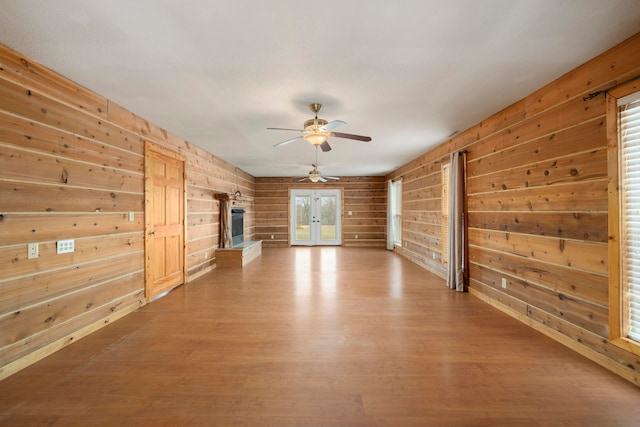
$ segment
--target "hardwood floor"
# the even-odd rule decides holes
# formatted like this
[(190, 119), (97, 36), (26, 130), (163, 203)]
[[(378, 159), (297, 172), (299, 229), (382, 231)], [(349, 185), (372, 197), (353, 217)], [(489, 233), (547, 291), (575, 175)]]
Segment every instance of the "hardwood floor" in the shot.
[(637, 426), (640, 422), (640, 390), (632, 384), (500, 312), (472, 296), (451, 291), (438, 278), (406, 260), (383, 249), (301, 247), (263, 250), (263, 255), (242, 269), (220, 269), (181, 288), (1, 382), (0, 387), (0, 426), (86, 426), (91, 425), (148, 426), (541, 426)]

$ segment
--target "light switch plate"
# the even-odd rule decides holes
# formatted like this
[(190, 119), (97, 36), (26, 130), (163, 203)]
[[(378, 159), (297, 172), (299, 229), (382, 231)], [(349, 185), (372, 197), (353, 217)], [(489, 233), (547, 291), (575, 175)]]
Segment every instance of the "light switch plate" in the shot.
[(28, 259), (32, 259), (39, 258), (39, 244), (37, 243), (29, 243), (28, 246)]

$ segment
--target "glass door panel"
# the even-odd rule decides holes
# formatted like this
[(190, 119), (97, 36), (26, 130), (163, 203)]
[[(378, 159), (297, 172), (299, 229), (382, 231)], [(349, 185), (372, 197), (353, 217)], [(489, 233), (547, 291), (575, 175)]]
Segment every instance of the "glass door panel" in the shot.
[(320, 241), (334, 241), (337, 239), (336, 226), (336, 218), (337, 214), (336, 210), (337, 202), (337, 196), (320, 196), (320, 212), (319, 216), (320, 220)]
[(297, 244), (304, 244), (301, 242), (311, 242), (311, 200), (311, 194), (306, 195), (298, 195), (294, 196), (294, 205), (295, 209), (294, 216), (294, 228), (293, 233), (294, 235), (292, 240), (299, 243)]

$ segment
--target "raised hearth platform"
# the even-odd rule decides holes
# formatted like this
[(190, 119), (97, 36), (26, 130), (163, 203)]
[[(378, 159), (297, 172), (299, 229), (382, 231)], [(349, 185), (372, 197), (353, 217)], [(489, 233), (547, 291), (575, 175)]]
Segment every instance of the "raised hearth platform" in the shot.
[(262, 241), (245, 241), (245, 242), (231, 248), (222, 248), (216, 249), (216, 262), (218, 268), (241, 268), (261, 255)]

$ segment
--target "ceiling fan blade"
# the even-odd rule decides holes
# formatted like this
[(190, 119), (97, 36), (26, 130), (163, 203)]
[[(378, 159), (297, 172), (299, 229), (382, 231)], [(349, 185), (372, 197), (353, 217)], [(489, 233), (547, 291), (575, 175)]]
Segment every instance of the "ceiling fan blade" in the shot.
[(284, 145), (292, 142), (299, 139), (302, 139), (302, 137), (297, 137), (287, 140), (283, 141), (274, 145), (274, 147), (276, 147)]
[(306, 178), (299, 179), (299, 183), (300, 182), (310, 179), (308, 177), (304, 177)]
[(330, 131), (346, 125), (347, 123), (343, 121), (339, 120), (335, 120), (330, 122), (326, 125), (324, 127), (326, 131)]
[(325, 152), (331, 151), (331, 148), (328, 142), (329, 141), (326, 141), (320, 145), (320, 147), (324, 153)]
[(267, 130), (282, 130), (293, 131), (304, 132), (304, 130), (297, 129), (283, 128), (268, 127)]
[(319, 177), (319, 179), (318, 177), (319, 181), (323, 182), (323, 183), (328, 181), (323, 177)]
[(365, 142), (368, 142), (372, 140), (372, 138), (367, 136), (363, 136), (344, 133), (332, 132), (335, 137), (350, 139), (357, 140)]
[(327, 176), (323, 176), (323, 178), (335, 180), (339, 180), (340, 179), (339, 177)]

